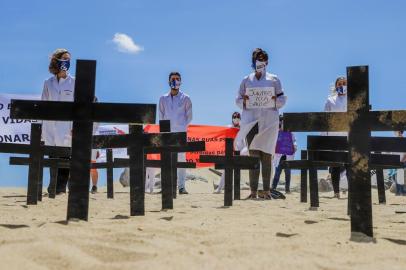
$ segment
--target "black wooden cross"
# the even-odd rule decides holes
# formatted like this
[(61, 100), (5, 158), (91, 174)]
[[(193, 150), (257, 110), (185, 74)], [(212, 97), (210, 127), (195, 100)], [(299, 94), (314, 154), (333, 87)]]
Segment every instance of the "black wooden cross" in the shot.
[(349, 176), (350, 174), (349, 184), (351, 204), (351, 231), (364, 233), (368, 236), (373, 236), (371, 193), (370, 172), (369, 166), (370, 146), (370, 139), (371, 131), (383, 131), (404, 130), (406, 126), (406, 111), (370, 111), (369, 98), (369, 89), (368, 66), (356, 66), (347, 68), (348, 101), (347, 112), (290, 113), (284, 113), (284, 130), (304, 132), (309, 131), (321, 132), (330, 131), (348, 131), (349, 149), (350, 157)]
[[(48, 198), (55, 198), (56, 193), (57, 171), (58, 168), (70, 168), (70, 160), (61, 158), (49, 158), (47, 159), (42, 159), (40, 171), (44, 168), (50, 168), (51, 174), (50, 178), (50, 182), (48, 190), (49, 191)], [(113, 168), (123, 168), (118, 164), (113, 163), (113, 155), (111, 149), (107, 149), (106, 152), (107, 160), (104, 162), (92, 163), (91, 166), (94, 169), (106, 169), (107, 179), (107, 198), (114, 199), (113, 178)], [(9, 165), (22, 165), (24, 166), (29, 165), (29, 167), (32, 163), (29, 158), (21, 157), (10, 157)]]
[[(161, 133), (144, 133), (142, 125), (129, 125), (129, 134), (121, 135), (100, 135), (94, 136), (93, 148), (127, 148), (127, 152), (129, 156), (129, 164), (114, 160), (117, 166), (130, 167), (130, 216), (145, 215), (145, 181), (144, 158), (144, 151), (146, 147), (153, 149), (161, 149), (186, 145), (186, 132), (171, 133), (167, 132)], [(170, 181), (168, 188), (169, 189), (162, 193), (162, 205), (163, 209), (173, 208), (172, 191), (172, 184)]]
[[(383, 172), (383, 169), (396, 168), (403, 168), (398, 155), (391, 156), (387, 155), (382, 155), (378, 156), (377, 154), (381, 152), (406, 152), (406, 138), (388, 137), (377, 137), (373, 136), (371, 140), (370, 150), (376, 154), (372, 154), (370, 163), (372, 163), (371, 168), (376, 171), (377, 177), (378, 199), (380, 204), (386, 203)], [(307, 140), (308, 150), (312, 151), (316, 150), (329, 151), (348, 151), (348, 142), (346, 136), (308, 136)], [(373, 160), (375, 156), (381, 157), (381, 160)], [(326, 152), (324, 152), (324, 157), (320, 156), (320, 160), (326, 156)]]
[[(145, 167), (150, 167), (161, 168), (161, 186), (162, 184), (162, 177), (166, 176), (167, 174), (162, 175), (162, 171), (166, 170), (170, 167), (171, 173), (172, 190), (173, 198), (176, 198), (177, 188), (177, 168), (196, 168), (196, 164), (189, 162), (178, 162), (178, 153), (197, 152), (205, 150), (205, 141), (198, 141), (196, 142), (187, 142), (186, 146), (172, 147), (165, 147), (165, 149), (155, 148), (146, 148), (144, 152), (149, 154), (154, 153), (161, 153), (161, 160), (155, 161), (151, 160), (145, 162)], [(167, 156), (163, 150), (165, 150), (170, 153), (170, 166), (169, 165), (169, 153)], [(164, 181), (167, 183), (170, 181)]]
[(229, 138), (226, 138), (225, 143), (225, 156), (204, 155), (200, 155), (200, 162), (205, 163), (215, 163), (215, 169), (224, 169), (224, 178), (225, 182), (224, 193), (224, 206), (232, 206), (233, 202), (233, 169), (255, 169), (259, 168), (259, 159), (255, 157), (243, 156), (234, 155), (233, 146), (233, 139)]
[(68, 204), (67, 219), (75, 218), (84, 220), (88, 220), (90, 165), (92, 142), (93, 122), (128, 123), (155, 123), (156, 104), (125, 104), (103, 103), (94, 103), (95, 89), (96, 65), (96, 61), (90, 60), (77, 60), (76, 67), (76, 76), (74, 98), (74, 102), (44, 101), (12, 100), (10, 114), (11, 118), (18, 119), (52, 120), (55, 121), (73, 121), (72, 138), (72, 149)]
[(29, 154), (29, 171), (28, 176), (27, 199), (27, 205), (35, 205), (38, 201), (42, 201), (42, 173), (41, 166), (42, 160), (44, 155), (61, 155), (70, 156), (70, 148), (66, 147), (48, 146), (44, 146), (41, 140), (41, 124), (31, 124), (30, 144), (2, 143), (0, 143), (0, 152), (4, 153), (23, 154)]

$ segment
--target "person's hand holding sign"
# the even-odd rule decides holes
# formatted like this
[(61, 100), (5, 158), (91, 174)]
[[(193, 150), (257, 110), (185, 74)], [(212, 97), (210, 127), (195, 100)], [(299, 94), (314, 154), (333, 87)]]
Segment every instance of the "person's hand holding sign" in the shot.
[(247, 95), (242, 96), (243, 98), (243, 106), (245, 110), (246, 108), (246, 100), (250, 99), (249, 98), (249, 96)]

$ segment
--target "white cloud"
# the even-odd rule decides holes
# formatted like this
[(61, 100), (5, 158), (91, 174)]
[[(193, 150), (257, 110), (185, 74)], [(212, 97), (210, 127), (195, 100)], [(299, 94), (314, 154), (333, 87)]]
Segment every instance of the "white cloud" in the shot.
[(124, 53), (135, 54), (136, 54), (144, 50), (144, 48), (139, 45), (135, 43), (131, 37), (123, 33), (115, 33), (112, 41), (117, 45), (117, 50)]

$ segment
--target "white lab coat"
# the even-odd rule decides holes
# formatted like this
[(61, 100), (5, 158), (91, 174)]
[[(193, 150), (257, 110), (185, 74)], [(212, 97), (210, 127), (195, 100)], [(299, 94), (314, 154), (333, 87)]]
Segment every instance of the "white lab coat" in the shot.
[[(192, 120), (192, 103), (190, 97), (186, 94), (181, 91), (180, 90), (176, 96), (172, 96), (170, 92), (160, 97), (159, 104), (159, 120), (170, 120), (171, 132), (186, 132), (188, 126)], [(186, 169), (180, 167), (177, 171), (178, 184), (178, 188), (181, 189), (185, 188), (186, 174)], [(178, 153), (178, 161), (182, 162), (186, 161), (186, 157), (185, 153)]]
[[(75, 78), (69, 75), (68, 75), (66, 79), (61, 78), (58, 83), (56, 76), (51, 77), (44, 82), (44, 86), (41, 99), (45, 101), (68, 101), (73, 102), (74, 98), (74, 90)], [(65, 137), (70, 134), (71, 130), (71, 122), (63, 121), (43, 121), (42, 128), (42, 138), (46, 145), (57, 146), (69, 146), (65, 144)]]
[(192, 120), (192, 103), (190, 97), (186, 94), (181, 91), (180, 90), (176, 96), (172, 96), (168, 93), (160, 97), (159, 104), (159, 120), (170, 120), (171, 130), (173, 132), (185, 132), (188, 126)]
[[(236, 99), (236, 105), (242, 110), (240, 126), (240, 130), (236, 138), (236, 144), (242, 144), (241, 140), (245, 140), (247, 135), (254, 126), (258, 123), (258, 134), (255, 135), (249, 147), (249, 150), (258, 150), (272, 155), (275, 153), (275, 149), (279, 128), (279, 109), (285, 105), (287, 97), (283, 93), (281, 84), (277, 76), (269, 73), (263, 74), (259, 80), (255, 77), (255, 73), (251, 73), (249, 76), (245, 77), (241, 83)], [(279, 95), (276, 99), (276, 104), (275, 108), (270, 108), (246, 109), (243, 105), (243, 97), (246, 93), (246, 88), (250, 88), (252, 87), (275, 87), (275, 95)]]

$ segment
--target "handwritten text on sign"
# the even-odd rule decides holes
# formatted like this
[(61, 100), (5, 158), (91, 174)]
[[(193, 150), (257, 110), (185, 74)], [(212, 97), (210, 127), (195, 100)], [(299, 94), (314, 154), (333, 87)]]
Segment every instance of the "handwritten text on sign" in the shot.
[(258, 87), (254, 88), (246, 88), (246, 94), (249, 98), (247, 101), (247, 106), (246, 106), (248, 109), (253, 108), (274, 108), (275, 106), (275, 100), (271, 98), (276, 95), (275, 94), (275, 88), (273, 87)]

